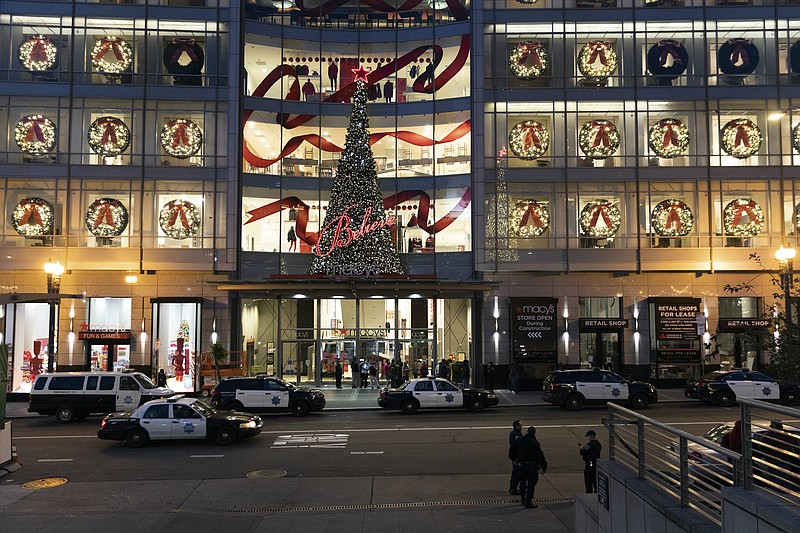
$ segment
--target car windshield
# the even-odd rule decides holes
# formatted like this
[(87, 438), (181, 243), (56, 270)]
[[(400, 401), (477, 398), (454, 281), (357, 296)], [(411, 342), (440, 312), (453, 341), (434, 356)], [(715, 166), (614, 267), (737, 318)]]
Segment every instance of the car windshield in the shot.
[(288, 388), (286, 389), (293, 389), (297, 388), (293, 384), (286, 381), (282, 379), (277, 378), (273, 381), (279, 382), (281, 386)]
[(133, 376), (136, 381), (145, 389), (153, 389), (157, 387), (148, 377), (142, 374), (134, 374)]
[(200, 400), (197, 400), (191, 404), (193, 408), (207, 418), (217, 412), (217, 411)]

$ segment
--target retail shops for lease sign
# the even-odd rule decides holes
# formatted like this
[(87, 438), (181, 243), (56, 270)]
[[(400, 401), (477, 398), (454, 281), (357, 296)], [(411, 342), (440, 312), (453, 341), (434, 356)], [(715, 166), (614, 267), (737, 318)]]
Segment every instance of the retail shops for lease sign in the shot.
[(701, 313), (700, 307), (701, 299), (685, 298), (651, 298), (649, 302), (653, 323), (651, 329), (655, 343), (658, 363), (699, 363), (700, 357), (700, 338), (697, 331), (697, 315)]
[(556, 319), (558, 300), (554, 298), (510, 298), (511, 308), (512, 343), (515, 362), (555, 363), (557, 359), (557, 323)]

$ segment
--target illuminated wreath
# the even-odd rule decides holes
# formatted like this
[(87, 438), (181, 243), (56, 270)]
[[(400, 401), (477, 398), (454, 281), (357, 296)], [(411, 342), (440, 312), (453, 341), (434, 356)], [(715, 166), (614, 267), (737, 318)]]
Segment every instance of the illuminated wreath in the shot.
[[(739, 198), (727, 204), (724, 210), (724, 231), (726, 235), (743, 236), (757, 236), (761, 231), (764, 221), (764, 214), (762, 209), (754, 200), (747, 198)], [(742, 219), (743, 215), (747, 215), (748, 222), (743, 223)]]
[(745, 159), (757, 153), (761, 145), (763, 138), (762, 132), (755, 123), (747, 119), (740, 118), (729, 121), (722, 129), (722, 149), (726, 154), (739, 159)]
[(679, 41), (671, 39), (666, 39), (659, 41), (648, 49), (647, 56), (647, 67), (649, 72), (655, 76), (666, 77), (673, 79), (677, 78), (685, 72), (687, 68), (689, 60), (688, 51)]
[(690, 208), (683, 202), (677, 199), (668, 199), (660, 202), (654, 207), (651, 213), (651, 226), (657, 235), (668, 237), (676, 237), (688, 235), (691, 231), (694, 221), (694, 216)]
[(549, 146), (550, 135), (546, 128), (540, 123), (536, 121), (530, 120), (516, 124), (512, 129), (509, 135), (509, 142), (512, 152), (523, 159), (534, 159), (545, 154)]
[(88, 142), (90, 147), (94, 152), (103, 156), (115, 156), (124, 152), (128, 147), (130, 143), (130, 131), (128, 127), (121, 119), (110, 116), (106, 116), (97, 119), (90, 125), (88, 136)]
[(514, 45), (509, 54), (508, 61), (509, 69), (514, 76), (521, 79), (532, 79), (542, 75), (548, 66), (548, 57), (547, 48), (538, 41), (526, 41)]
[(511, 228), (516, 235), (523, 238), (529, 238), (538, 237), (545, 233), (549, 228), (550, 214), (548, 205), (534, 200), (528, 200), (517, 202), (515, 209), (512, 213)]
[(98, 237), (112, 237), (121, 235), (127, 227), (129, 218), (127, 209), (120, 201), (114, 198), (100, 198), (92, 203), (89, 207), (85, 215), (85, 221), (88, 229), (91, 234)]
[(752, 74), (758, 65), (759, 61), (759, 53), (757, 48), (750, 39), (730, 39), (720, 46), (717, 55), (717, 60), (720, 71), (726, 74), (736, 74), (741, 75)]
[(58, 58), (58, 47), (53, 43), (49, 37), (39, 35), (27, 37), (19, 46), (18, 51), (18, 59), (23, 68), (31, 72), (43, 72), (51, 70), (57, 66)]
[(594, 238), (608, 238), (613, 236), (618, 230), (621, 224), (621, 213), (619, 209), (607, 200), (601, 199), (586, 204), (581, 211), (580, 216), (580, 226), (582, 234)]
[[(94, 69), (104, 74), (118, 74), (129, 71), (132, 63), (132, 50), (129, 44), (124, 40), (118, 37), (105, 37), (96, 42), (91, 52), (92, 62)], [(108, 56), (110, 52), (115, 61), (109, 61)]]
[(160, 140), (161, 146), (166, 153), (173, 157), (180, 159), (184, 159), (193, 156), (200, 150), (203, 140), (202, 130), (198, 124), (188, 119), (174, 119), (165, 123), (160, 134)]
[(54, 211), (52, 205), (47, 201), (37, 197), (29, 197), (20, 201), (15, 207), (12, 213), (12, 224), (17, 233), (27, 238), (34, 238), (52, 234), (54, 217), (53, 215)]
[(616, 153), (620, 145), (620, 135), (618, 130), (613, 122), (608, 120), (601, 119), (587, 122), (583, 125), (579, 133), (579, 146), (582, 152), (588, 157), (592, 159), (604, 159), (609, 157)]
[[(202, 47), (197, 43), (195, 39), (184, 39), (174, 38), (170, 43), (165, 46), (163, 57), (163, 64), (169, 73), (175, 75), (196, 75), (201, 73), (204, 63), (204, 52)], [(188, 59), (188, 63), (181, 63), (181, 59), (185, 54)]]
[(690, 136), (688, 127), (679, 120), (674, 118), (666, 118), (660, 120), (651, 126), (649, 130), (649, 147), (657, 156), (669, 159), (684, 155), (688, 149), (690, 141)]
[(794, 149), (798, 152), (800, 152), (800, 123), (799, 123), (793, 127), (792, 132), (792, 145)]
[(185, 200), (177, 199), (169, 202), (163, 206), (159, 214), (159, 223), (162, 230), (167, 236), (178, 240), (182, 240), (195, 235), (200, 227), (200, 212), (194, 204)]
[(585, 77), (592, 78), (608, 78), (617, 70), (617, 53), (613, 47), (612, 43), (604, 41), (590, 41), (581, 48), (578, 57), (578, 66), (579, 70)]
[(17, 124), (14, 131), (15, 142), (22, 152), (35, 155), (48, 153), (54, 149), (56, 142), (56, 134), (57, 130), (55, 124), (47, 118), (38, 114), (24, 116)]

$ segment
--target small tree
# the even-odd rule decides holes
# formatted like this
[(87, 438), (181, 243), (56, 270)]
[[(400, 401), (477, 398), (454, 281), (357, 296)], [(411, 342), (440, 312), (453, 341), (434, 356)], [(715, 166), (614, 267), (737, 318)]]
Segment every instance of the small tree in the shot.
[(211, 346), (211, 355), (213, 359), (217, 383), (221, 382), (221, 375), (219, 365), (222, 362), (228, 357), (228, 352), (220, 343), (216, 343)]

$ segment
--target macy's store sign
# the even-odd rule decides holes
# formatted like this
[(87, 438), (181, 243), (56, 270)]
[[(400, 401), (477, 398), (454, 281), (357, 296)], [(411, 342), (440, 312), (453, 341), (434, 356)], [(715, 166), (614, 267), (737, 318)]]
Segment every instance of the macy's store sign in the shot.
[(367, 207), (363, 217), (361, 225), (357, 228), (352, 227), (352, 220), (348, 213), (350, 209), (358, 204), (352, 204), (344, 209), (343, 214), (334, 219), (323, 228), (320, 234), (321, 235), (333, 230), (333, 235), (327, 249), (322, 248), (322, 238), (318, 240), (314, 248), (314, 253), (319, 257), (326, 257), (332, 253), (336, 248), (344, 248), (356, 240), (385, 227), (391, 227), (396, 225), (396, 217), (391, 215), (370, 222), (370, 216), (372, 213), (372, 207)]

